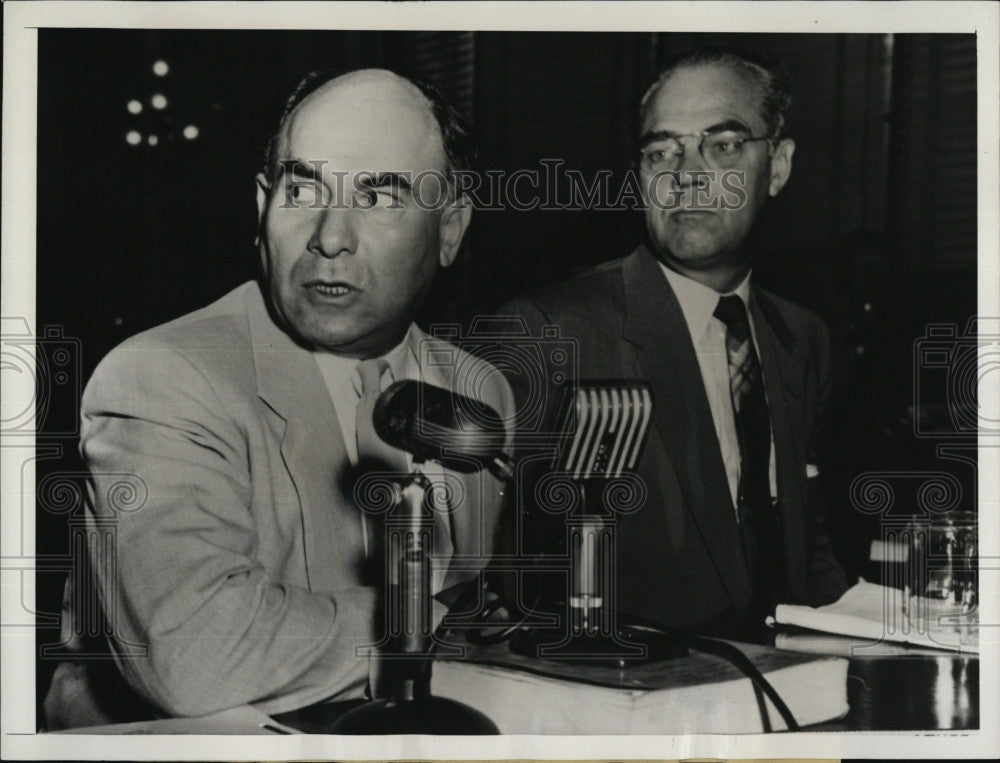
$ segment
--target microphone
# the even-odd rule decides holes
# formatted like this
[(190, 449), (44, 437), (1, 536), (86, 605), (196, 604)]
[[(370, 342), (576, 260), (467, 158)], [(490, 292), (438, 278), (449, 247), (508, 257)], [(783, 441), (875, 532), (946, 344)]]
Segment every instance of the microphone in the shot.
[(373, 426), (380, 438), (387, 443), (410, 453), (416, 461), (435, 461), (454, 471), (469, 472), (484, 468), (503, 482), (513, 478), (512, 461), (503, 450), (508, 434), (499, 413), (486, 403), (425, 382), (404, 380), (394, 383), (384, 391), (376, 401), (373, 413)]
[(405, 380), (393, 384), (377, 398), (372, 415), (373, 429), (383, 441), (414, 456), (414, 479), (403, 488), (397, 501), (401, 519), (386, 522), (387, 569), (396, 571), (385, 591), (386, 619), (389, 631), (382, 642), (381, 659), (400, 659), (387, 673), (391, 678), (392, 694), (355, 708), (338, 718), (328, 729), (333, 734), (499, 734), (499, 730), (484, 714), (459, 702), (430, 694), (433, 627), (431, 621), (431, 562), (429, 555), (435, 524), (427, 515), (425, 499), (430, 483), (417, 465), (430, 459), (454, 470), (473, 472), (485, 467), (502, 479), (513, 471), (509, 460), (502, 451), (506, 441), (506, 430), (498, 413), (488, 405), (423, 382)]

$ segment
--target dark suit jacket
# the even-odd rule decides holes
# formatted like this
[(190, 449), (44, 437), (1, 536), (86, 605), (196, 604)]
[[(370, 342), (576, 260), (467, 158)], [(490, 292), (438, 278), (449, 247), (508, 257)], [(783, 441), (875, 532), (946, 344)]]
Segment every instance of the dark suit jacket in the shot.
[[(113, 524), (116, 549), (91, 548), (91, 561), (101, 601), (114, 632), (112, 643), (118, 667), (132, 688), (164, 715), (199, 715), (251, 703), (272, 714), (327, 699), (361, 696), (370, 668), (355, 648), (376, 642), (383, 631), (374, 618), (380, 593), (366, 581), (361, 519), (336, 411), (315, 359), (272, 322), (257, 284), (248, 282), (208, 307), (130, 339), (110, 353), (97, 368), (84, 394), (81, 450), (89, 469), (88, 530)], [(445, 582), (446, 589), (474, 576), (490, 555), (503, 497), (503, 484), (487, 473), (444, 472), (463, 499), (450, 514), (454, 553)], [(513, 403), (509, 387), (490, 365), (416, 329), (409, 337), (426, 382), (476, 395), (509, 419)], [(57, 673), (46, 706), (52, 725), (104, 722), (96, 695), (67, 669)], [(136, 485), (135, 502), (122, 506), (118, 484), (130, 474)], [(95, 707), (90, 717), (81, 710), (89, 700)]]
[[(694, 348), (678, 301), (654, 256), (643, 245), (632, 254), (576, 278), (511, 301), (497, 312), (521, 316), (536, 337), (544, 326), (558, 326), (562, 337), (576, 340), (580, 379), (618, 378), (647, 380), (653, 388), (654, 421), (637, 470), (649, 493), (644, 507), (617, 520), (617, 599), (620, 610), (673, 627), (695, 626), (728, 612), (743, 616), (752, 597), (719, 445)], [(833, 556), (827, 536), (815, 478), (808, 480), (806, 465), (815, 463), (811, 453), (815, 431), (827, 394), (830, 370), (828, 333), (817, 316), (755, 286), (750, 307), (756, 331), (772, 421), (780, 511), (783, 521), (789, 593), (792, 600), (814, 604), (835, 600), (846, 588), (845, 576)], [(512, 376), (516, 397), (521, 405), (524, 390)]]

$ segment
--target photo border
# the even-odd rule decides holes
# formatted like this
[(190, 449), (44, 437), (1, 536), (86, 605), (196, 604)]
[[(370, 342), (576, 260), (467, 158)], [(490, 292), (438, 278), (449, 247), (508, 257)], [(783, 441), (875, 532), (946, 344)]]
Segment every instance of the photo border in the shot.
[[(305, 3), (10, 2), (4, 6), (2, 273), (2, 315), (24, 316), (35, 330), (35, 138), (37, 130), (37, 30), (44, 27), (192, 29), (501, 30), (856, 33), (975, 32), (978, 36), (978, 315), (1000, 315), (1000, 279), (997, 212), (1000, 208), (998, 161), (998, 49), (998, 6), (988, 2), (770, 2), (502, 3)], [(394, 737), (372, 739), (301, 735), (265, 737), (35, 735), (35, 631), (0, 627), (2, 758), (223, 759), (333, 758), (340, 759), (432, 758), (463, 759), (542, 758), (547, 759), (831, 756), (835, 757), (963, 757), (998, 754), (1000, 618), (1000, 451), (980, 442), (980, 622), (998, 625), (981, 631), (980, 676), (980, 730), (956, 732), (810, 732), (769, 735), (606, 736), (503, 736), (494, 738)], [(10, 458), (8, 448), (34, 448), (33, 438), (2, 441), (2, 555), (32, 557), (35, 519), (32, 512), (18, 516), (20, 506), (34, 506), (34, 495), (13, 495), (8, 486), (34, 483), (34, 465)], [(1, 623), (22, 606), (34, 612), (33, 592), (29, 587), (24, 598), (12, 595), (10, 572), (4, 571)], [(981, 405), (997, 411), (1000, 389), (981, 389)]]

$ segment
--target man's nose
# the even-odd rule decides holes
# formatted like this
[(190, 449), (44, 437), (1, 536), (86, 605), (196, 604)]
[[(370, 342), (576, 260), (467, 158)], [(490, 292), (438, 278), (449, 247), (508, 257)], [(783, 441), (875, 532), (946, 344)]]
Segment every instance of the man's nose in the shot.
[(691, 144), (684, 147), (684, 152), (680, 159), (677, 169), (679, 185), (683, 187), (692, 186), (704, 186), (708, 185), (709, 178), (706, 172), (709, 168), (703, 157), (697, 144)]
[(352, 254), (356, 252), (357, 246), (357, 231), (356, 210), (333, 207), (329, 207), (319, 213), (313, 233), (306, 248), (311, 252), (327, 258), (332, 258), (344, 253)]

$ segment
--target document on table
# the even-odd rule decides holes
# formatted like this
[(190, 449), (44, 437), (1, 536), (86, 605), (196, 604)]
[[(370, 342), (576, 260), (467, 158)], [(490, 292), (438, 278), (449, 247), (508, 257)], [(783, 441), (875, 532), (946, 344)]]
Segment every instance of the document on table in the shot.
[(901, 590), (860, 581), (833, 604), (815, 608), (806, 606), (781, 604), (776, 609), (774, 622), (837, 634), (868, 638), (878, 641), (902, 642), (927, 647), (974, 653), (979, 653), (978, 620), (975, 612), (963, 612), (961, 605), (913, 596), (905, 596)]

